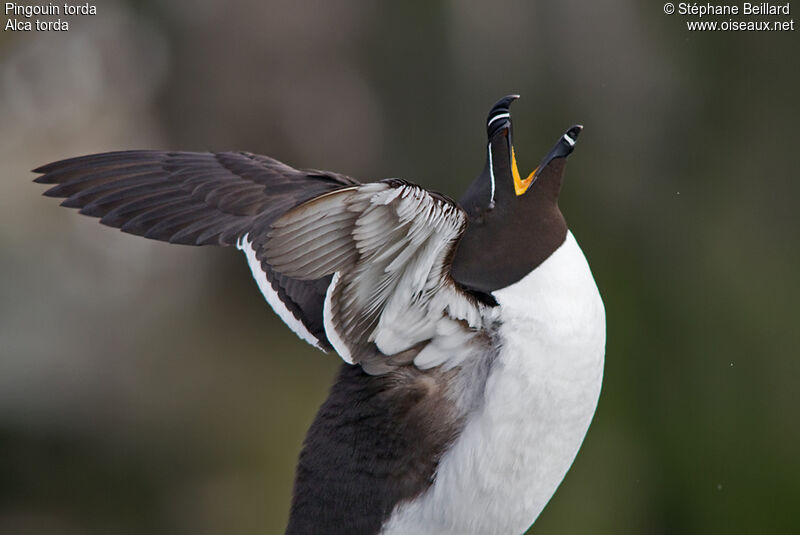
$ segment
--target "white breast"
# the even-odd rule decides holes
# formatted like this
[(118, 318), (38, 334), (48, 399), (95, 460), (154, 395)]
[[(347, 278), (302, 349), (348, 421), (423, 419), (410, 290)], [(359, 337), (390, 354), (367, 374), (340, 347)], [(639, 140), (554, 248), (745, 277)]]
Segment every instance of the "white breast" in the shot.
[(383, 534), (521, 534), (534, 522), (562, 480), (573, 461), (586, 433), (595, 410), (601, 387), (605, 346), (605, 315), (603, 305), (587, 262), (572, 234), (568, 233), (564, 244), (534, 271), (515, 284), (494, 293), (500, 307), (502, 348), (487, 379), (484, 404), (469, 416), (463, 432), (441, 460), (434, 484), (419, 498), (396, 509), (384, 528)]

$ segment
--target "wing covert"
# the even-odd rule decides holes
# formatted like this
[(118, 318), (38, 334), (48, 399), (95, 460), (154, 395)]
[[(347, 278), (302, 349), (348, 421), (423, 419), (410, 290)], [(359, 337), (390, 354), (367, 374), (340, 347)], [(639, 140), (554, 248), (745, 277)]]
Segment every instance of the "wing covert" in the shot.
[(296, 280), (313, 280), (332, 275), (324, 303), (324, 327), (328, 340), (345, 361), (361, 364), (369, 373), (381, 373), (412, 361), (420, 368), (457, 364), (460, 358), (455, 349), (482, 328), (484, 305), (460, 290), (450, 277), (449, 264), (456, 244), (466, 227), (466, 215), (453, 201), (407, 182), (394, 179), (344, 188), (309, 200), (274, 221), (260, 252), (275, 271)]
[(274, 220), (285, 212), (311, 198), (358, 182), (347, 176), (324, 171), (296, 169), (272, 158), (245, 152), (177, 152), (136, 150), (96, 154), (59, 161), (37, 168), (34, 172), (43, 174), (34, 181), (53, 185), (44, 195), (64, 198), (63, 206), (79, 209), (82, 214), (100, 218), (100, 222), (126, 232), (166, 242), (193, 245), (235, 245), (244, 250), (259, 286), (270, 305), (301, 338), (324, 350), (330, 349), (322, 323), (322, 306), (329, 281), (296, 280), (275, 273), (268, 264), (249, 254), (243, 238), (264, 235)]

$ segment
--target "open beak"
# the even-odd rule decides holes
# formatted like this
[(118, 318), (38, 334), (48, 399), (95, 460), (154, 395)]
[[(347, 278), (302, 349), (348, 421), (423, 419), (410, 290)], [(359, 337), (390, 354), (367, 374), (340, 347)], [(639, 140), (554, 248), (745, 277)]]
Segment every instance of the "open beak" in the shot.
[(515, 192), (518, 196), (524, 194), (547, 166), (555, 159), (567, 157), (573, 150), (578, 137), (583, 127), (582, 125), (572, 125), (562, 136), (533, 172), (525, 179), (521, 179), (516, 162), (513, 147), (511, 152), (512, 158), (512, 172), (514, 179)]

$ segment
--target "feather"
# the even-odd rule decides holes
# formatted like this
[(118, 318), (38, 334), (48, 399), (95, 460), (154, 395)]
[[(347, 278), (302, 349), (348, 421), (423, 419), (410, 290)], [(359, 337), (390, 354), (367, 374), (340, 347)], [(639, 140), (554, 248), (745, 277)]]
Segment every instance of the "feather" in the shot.
[[(202, 153), (151, 151), (124, 151), (83, 156), (55, 162), (36, 168), (36, 183), (53, 185), (44, 195), (64, 198), (63, 206), (80, 209), (83, 214), (99, 218), (103, 224), (157, 240), (192, 245), (239, 245), (247, 254), (254, 276), (268, 301), (294, 331), (313, 344), (323, 349), (330, 349), (323, 326), (322, 309), (329, 276), (314, 280), (299, 281), (277, 273), (263, 259), (263, 246), (267, 241), (271, 223), (283, 214), (311, 199), (359, 184), (354, 179), (330, 172), (298, 170), (269, 157), (240, 152)], [(332, 249), (326, 258), (331, 262)]]
[(382, 373), (412, 360), (425, 367), (460, 362), (459, 346), (476, 334), (464, 318), (452, 316), (482, 317), (485, 305), (470, 299), (453, 282), (445, 265), (466, 226), (465, 214), (451, 201), (406, 182), (390, 180), (335, 191), (311, 200), (285, 214), (274, 222), (264, 249), (264, 259), (277, 271), (297, 279), (336, 273), (325, 297), (324, 325), (327, 338), (345, 361), (359, 363), (370, 373)]

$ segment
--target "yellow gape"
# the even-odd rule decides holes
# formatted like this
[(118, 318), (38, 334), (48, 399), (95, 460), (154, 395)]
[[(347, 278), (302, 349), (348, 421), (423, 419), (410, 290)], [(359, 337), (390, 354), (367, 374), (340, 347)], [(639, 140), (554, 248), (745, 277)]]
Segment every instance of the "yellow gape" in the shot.
[(534, 169), (526, 179), (522, 180), (519, 173), (516, 161), (514, 149), (512, 147), (511, 151), (512, 159), (511, 163), (515, 192), (517, 196), (523, 195), (530, 186), (533, 181), (535, 174), (538, 169)]

